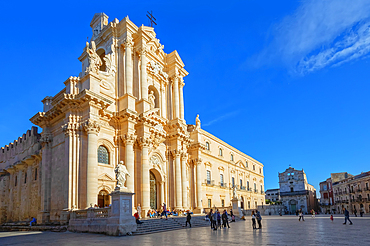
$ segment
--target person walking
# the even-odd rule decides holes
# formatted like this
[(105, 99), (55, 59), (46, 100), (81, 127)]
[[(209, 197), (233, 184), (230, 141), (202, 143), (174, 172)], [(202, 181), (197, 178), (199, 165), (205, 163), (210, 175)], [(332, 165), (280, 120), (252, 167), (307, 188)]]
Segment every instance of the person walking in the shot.
[(252, 210), (252, 215), (251, 213), (252, 219), (252, 227), (253, 229), (257, 229), (256, 226), (256, 218), (254, 210)]
[(299, 215), (299, 222), (302, 218), (302, 221), (304, 221), (304, 216), (301, 208), (298, 213)]
[(187, 212), (186, 221), (186, 228), (188, 223), (189, 223), (191, 229), (191, 222), (190, 224), (191, 216), (189, 209)]
[(167, 219), (167, 208), (165, 203), (163, 203), (163, 207), (162, 205), (163, 209), (164, 216), (166, 217), (166, 221)]
[(333, 222), (334, 219), (332, 214), (331, 213), (330, 220)]
[(230, 210), (230, 215), (232, 220), (231, 221), (231, 222), (235, 222), (235, 217), (232, 210)]
[(257, 209), (256, 212), (256, 217), (258, 225), (259, 226), (258, 229), (262, 229), (262, 225), (261, 222), (262, 218), (260, 213)]
[(220, 227), (220, 230), (222, 225), (221, 222), (221, 215), (219, 211), (217, 211), (217, 227)]
[(345, 208), (343, 207), (344, 214), (345, 218), (345, 222), (342, 224), (346, 224), (347, 220), (351, 223), (349, 224), (352, 225), (353, 224), (351, 220), (349, 218), (349, 211)]
[(224, 210), (222, 216), (223, 227), (226, 228), (226, 224), (229, 229), (230, 227), (228, 221), (228, 216), (226, 210)]
[(312, 218), (315, 218), (315, 213), (314, 209), (311, 210)]
[(36, 218), (32, 217), (31, 216), (30, 226), (35, 225), (36, 225), (37, 221)]
[(213, 229), (216, 230), (217, 230), (217, 212), (215, 211), (212, 215)]
[(210, 209), (210, 211), (208, 215), (208, 216), (210, 220), (211, 225), (211, 229), (215, 229), (213, 227), (213, 215), (212, 211), (214, 210)]
[(355, 207), (354, 212), (355, 217), (357, 217), (357, 209)]

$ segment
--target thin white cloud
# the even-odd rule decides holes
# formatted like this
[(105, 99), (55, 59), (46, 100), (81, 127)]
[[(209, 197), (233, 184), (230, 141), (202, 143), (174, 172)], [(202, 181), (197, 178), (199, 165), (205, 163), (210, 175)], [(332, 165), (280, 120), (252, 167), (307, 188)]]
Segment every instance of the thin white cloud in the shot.
[(305, 0), (292, 15), (287, 16), (279, 23), (274, 27), (273, 36), (273, 40), (269, 46), (257, 56), (256, 62), (260, 65), (272, 62), (272, 63), (281, 62), (291, 70), (300, 74), (305, 74), (329, 66), (337, 66), (347, 62), (361, 58), (367, 55), (370, 51), (370, 1), (366, 0)]
[(213, 124), (223, 120), (232, 116), (238, 113), (240, 111), (233, 111), (235, 112), (231, 112), (218, 117), (202, 125), (205, 126), (209, 126)]

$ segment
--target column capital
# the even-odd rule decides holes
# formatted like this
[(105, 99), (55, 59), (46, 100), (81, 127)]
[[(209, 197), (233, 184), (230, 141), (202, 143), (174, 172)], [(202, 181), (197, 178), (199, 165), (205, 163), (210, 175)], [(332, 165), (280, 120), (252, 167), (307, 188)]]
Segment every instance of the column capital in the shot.
[(133, 145), (135, 143), (137, 136), (133, 134), (124, 134), (121, 138), (122, 141), (124, 145)]
[(182, 151), (180, 150), (172, 150), (171, 153), (173, 157), (173, 158), (180, 157), (181, 157)]
[(137, 48), (137, 54), (138, 52), (141, 57), (143, 56), (146, 56), (148, 52), (147, 46), (145, 45), (140, 46), (142, 47)]
[(186, 161), (188, 158), (188, 153), (184, 152), (182, 152), (181, 156), (183, 161)]
[(127, 48), (132, 48), (134, 43), (133, 44), (133, 39), (130, 37), (126, 37), (123, 42), (124, 47)]
[(40, 138), (40, 142), (43, 148), (44, 147), (50, 147), (51, 144), (53, 140), (53, 135), (50, 133), (43, 133), (42, 137)]
[(94, 134), (98, 135), (98, 134), (100, 131), (100, 125), (97, 121), (89, 119), (85, 121), (82, 125), (83, 130), (87, 132), (87, 134)]
[(202, 163), (202, 159), (200, 158), (196, 158), (192, 160), (194, 164), (199, 165), (203, 164)]
[(142, 149), (145, 147), (148, 148), (150, 147), (151, 143), (150, 139), (146, 137), (140, 137), (138, 140), (139, 147)]

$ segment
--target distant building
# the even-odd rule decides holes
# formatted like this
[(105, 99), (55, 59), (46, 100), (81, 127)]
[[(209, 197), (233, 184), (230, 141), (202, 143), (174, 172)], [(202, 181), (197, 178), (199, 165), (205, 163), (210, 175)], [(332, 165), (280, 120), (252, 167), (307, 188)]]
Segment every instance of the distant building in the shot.
[(338, 213), (342, 213), (342, 207), (347, 208), (350, 212), (354, 213), (356, 210), (359, 215), (360, 212), (369, 213), (370, 211), (370, 171), (354, 176), (349, 175), (345, 178), (336, 182), (333, 182), (333, 193), (335, 205), (331, 207), (332, 211)]
[(273, 202), (279, 202), (280, 200), (280, 189), (268, 189), (267, 191), (266, 189), (265, 195), (266, 193), (265, 198), (267, 200), (269, 200)]
[(342, 172), (340, 173), (332, 173), (330, 178), (327, 179), (327, 180), (320, 183), (320, 197), (321, 195), (320, 204), (320, 208), (322, 213), (333, 213), (335, 209), (333, 189), (332, 182), (337, 182), (346, 178), (354, 176), (346, 172)]
[(313, 209), (316, 210), (317, 206), (316, 190), (313, 185), (308, 184), (306, 175), (303, 170), (297, 170), (291, 167), (290, 167), (284, 171), (286, 172), (279, 173), (280, 199), (284, 206), (285, 206), (288, 213), (294, 214), (297, 210), (302, 209), (303, 213), (307, 213)]

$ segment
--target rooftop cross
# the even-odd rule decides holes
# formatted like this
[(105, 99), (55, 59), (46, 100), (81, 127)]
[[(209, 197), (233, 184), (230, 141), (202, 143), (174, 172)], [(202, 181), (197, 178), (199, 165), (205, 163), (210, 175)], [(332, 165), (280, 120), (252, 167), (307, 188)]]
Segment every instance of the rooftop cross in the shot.
[(148, 14), (146, 15), (149, 19), (150, 23), (150, 26), (153, 27), (153, 24), (157, 25), (156, 21), (155, 23), (156, 19), (152, 14), (152, 10), (151, 12), (147, 11)]

